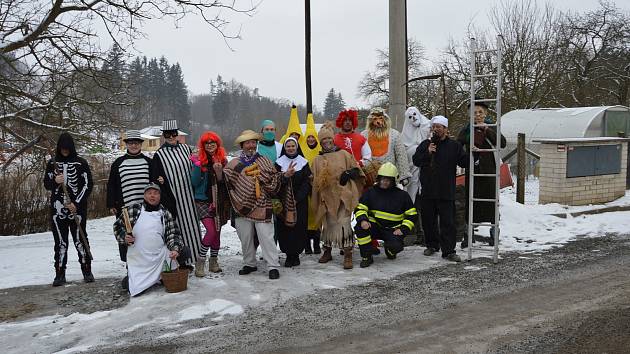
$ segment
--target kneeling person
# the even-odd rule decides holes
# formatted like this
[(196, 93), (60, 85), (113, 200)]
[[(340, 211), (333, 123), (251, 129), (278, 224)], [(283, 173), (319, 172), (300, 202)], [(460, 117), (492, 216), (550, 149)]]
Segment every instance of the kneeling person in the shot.
[(403, 237), (405, 233), (410, 233), (414, 226), (413, 220), (417, 217), (417, 212), (408, 193), (396, 187), (396, 180), (398, 176), (398, 169), (391, 163), (387, 162), (378, 169), (377, 183), (363, 193), (355, 210), (356, 225), (355, 231), (362, 259), (360, 264), (362, 268), (370, 266), (373, 262), (371, 241), (377, 239), (383, 240), (385, 252), (388, 259), (395, 259), (397, 254), (404, 249)]
[[(128, 233), (122, 216), (117, 219), (114, 224), (114, 233), (119, 243), (128, 245), (127, 259), (129, 284), (128, 289), (131, 296), (139, 294), (159, 282), (164, 262), (170, 263), (184, 253), (183, 239), (172, 214), (160, 204), (160, 188), (156, 183), (151, 183), (144, 188), (144, 201), (133, 205), (127, 209), (133, 232)], [(175, 261), (170, 268), (176, 269), (178, 265)]]

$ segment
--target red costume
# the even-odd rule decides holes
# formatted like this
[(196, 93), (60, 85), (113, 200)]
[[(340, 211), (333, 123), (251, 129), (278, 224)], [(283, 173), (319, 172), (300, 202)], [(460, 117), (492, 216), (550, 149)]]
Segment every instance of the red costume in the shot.
[(366, 138), (355, 132), (347, 134), (341, 133), (336, 134), (334, 138), (334, 142), (337, 147), (341, 149), (345, 150), (351, 154), (358, 163), (362, 165), (361, 161), (362, 159), (362, 148), (366, 141)]
[[(365, 151), (365, 147), (367, 140), (365, 137), (353, 131), (349, 133), (337, 133), (334, 137), (334, 144), (340, 149), (345, 150), (351, 154), (361, 167), (363, 166), (362, 160), (371, 158), (371, 153)], [(345, 110), (340, 112), (336, 120), (336, 125), (338, 128), (342, 128), (343, 123), (346, 119), (350, 119), (354, 130), (358, 127), (358, 111), (349, 109), (351, 110)], [(370, 156), (363, 156), (368, 155)]]

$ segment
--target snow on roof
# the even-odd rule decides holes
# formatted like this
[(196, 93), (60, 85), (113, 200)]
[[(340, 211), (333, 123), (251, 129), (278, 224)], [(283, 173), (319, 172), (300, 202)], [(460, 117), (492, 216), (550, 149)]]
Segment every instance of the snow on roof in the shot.
[(586, 137), (596, 137), (602, 135), (602, 119), (606, 111), (629, 111), (630, 109), (624, 106), (600, 106), (598, 107), (554, 108), (526, 109), (515, 110), (504, 114), (501, 118), (501, 131), (509, 143), (516, 143), (518, 133), (525, 133), (527, 143), (531, 143), (533, 139), (577, 138)]

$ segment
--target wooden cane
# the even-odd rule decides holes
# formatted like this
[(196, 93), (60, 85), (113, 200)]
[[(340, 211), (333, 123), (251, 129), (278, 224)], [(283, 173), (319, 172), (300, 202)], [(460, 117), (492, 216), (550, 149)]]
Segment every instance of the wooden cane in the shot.
[[(125, 226), (126, 232), (128, 234), (132, 234), (132, 228), (127, 208), (123, 208), (122, 210), (122, 214)], [(130, 243), (133, 244), (133, 242)]]

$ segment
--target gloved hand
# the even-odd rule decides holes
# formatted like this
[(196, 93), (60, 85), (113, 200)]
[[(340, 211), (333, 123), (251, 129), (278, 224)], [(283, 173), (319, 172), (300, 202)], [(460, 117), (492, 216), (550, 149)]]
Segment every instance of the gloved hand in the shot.
[(360, 172), (361, 172), (359, 168), (356, 167), (346, 171), (349, 173), (351, 179), (354, 180), (358, 179), (360, 176)]
[(405, 178), (400, 181), (403, 187), (407, 186), (409, 184), (410, 178)]
[(345, 186), (349, 180), (350, 179), (350, 175), (348, 171), (349, 170), (347, 170), (343, 172), (340, 177), (340, 181), (339, 182), (341, 186)]

